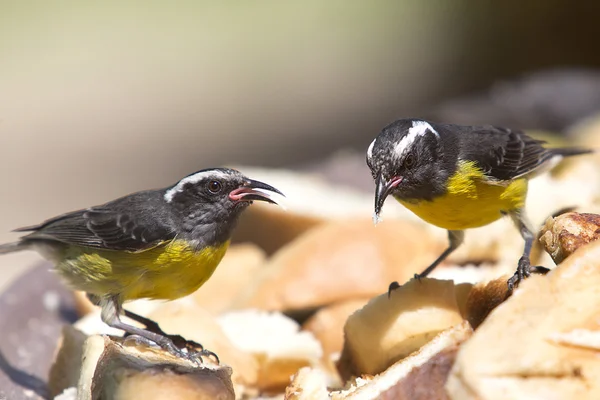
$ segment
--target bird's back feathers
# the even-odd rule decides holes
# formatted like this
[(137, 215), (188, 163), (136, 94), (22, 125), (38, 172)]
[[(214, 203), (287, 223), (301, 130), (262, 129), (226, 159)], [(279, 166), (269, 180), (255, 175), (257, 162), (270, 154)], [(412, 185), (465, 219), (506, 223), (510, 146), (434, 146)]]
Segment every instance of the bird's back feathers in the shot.
[(497, 181), (508, 181), (537, 173), (548, 162), (558, 156), (564, 157), (589, 153), (593, 150), (578, 148), (548, 148), (544, 147), (545, 142), (531, 137), (521, 131), (489, 126), (457, 127), (453, 126), (452, 130), (457, 134), (456, 140), (461, 142), (459, 158), (463, 160), (476, 162), (488, 178)]

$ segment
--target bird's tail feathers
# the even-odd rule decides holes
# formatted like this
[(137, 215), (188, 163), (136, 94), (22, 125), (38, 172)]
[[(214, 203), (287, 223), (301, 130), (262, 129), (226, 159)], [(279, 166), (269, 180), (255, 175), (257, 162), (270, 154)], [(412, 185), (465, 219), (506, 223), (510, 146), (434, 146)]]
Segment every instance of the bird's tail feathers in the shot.
[(27, 246), (23, 241), (15, 241), (17, 242), (13, 242), (0, 245), (0, 255), (19, 251), (24, 250), (28, 247)]
[(597, 149), (584, 148), (576, 147), (567, 147), (563, 148), (554, 148), (550, 149), (553, 156), (555, 155), (565, 157), (587, 154), (596, 152), (599, 150)]

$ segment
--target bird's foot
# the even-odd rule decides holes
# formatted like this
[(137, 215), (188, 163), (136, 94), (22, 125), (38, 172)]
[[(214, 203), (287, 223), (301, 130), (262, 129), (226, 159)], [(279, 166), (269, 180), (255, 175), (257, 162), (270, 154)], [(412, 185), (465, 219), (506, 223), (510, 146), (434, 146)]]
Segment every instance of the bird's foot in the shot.
[(519, 260), (517, 269), (514, 275), (509, 279), (507, 283), (508, 287), (508, 295), (512, 294), (513, 290), (518, 286), (520, 282), (527, 278), (533, 273), (544, 275), (551, 271), (547, 268), (542, 266), (531, 266), (530, 261), (528, 257), (523, 256)]
[(185, 339), (179, 335), (165, 335), (159, 340), (155, 341), (140, 335), (134, 334), (125, 336), (125, 342), (132, 341), (136, 343), (145, 345), (149, 347), (158, 347), (177, 357), (188, 360), (201, 367), (204, 361), (203, 357), (212, 357), (218, 365), (220, 362), (218, 356), (213, 352), (205, 349), (202, 345), (194, 341), (190, 341)]
[[(156, 343), (152, 340), (139, 335), (133, 335), (126, 332), (125, 337), (137, 336), (135, 341), (141, 342), (147, 345), (158, 345), (169, 352), (178, 356), (181, 356), (182, 348), (187, 350), (186, 357), (182, 358), (189, 358), (187, 354), (197, 354), (198, 357), (206, 356), (207, 357), (213, 357), (218, 364), (219, 360), (216, 354), (210, 351), (204, 349), (202, 345), (194, 341), (186, 339), (180, 335), (170, 335), (164, 332), (156, 322), (147, 318), (128, 312), (129, 317), (145, 325), (146, 330), (169, 340), (173, 346), (167, 343), (167, 348)], [(177, 349), (178, 353), (168, 350), (173, 347)]]

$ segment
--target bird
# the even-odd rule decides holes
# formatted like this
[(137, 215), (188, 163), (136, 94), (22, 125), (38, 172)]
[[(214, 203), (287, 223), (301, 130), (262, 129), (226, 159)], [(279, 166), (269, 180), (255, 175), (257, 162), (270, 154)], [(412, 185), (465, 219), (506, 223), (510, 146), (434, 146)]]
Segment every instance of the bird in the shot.
[[(194, 292), (209, 279), (225, 254), (239, 216), (254, 201), (280, 204), (279, 195), (284, 196), (279, 190), (265, 183), (248, 178), (237, 170), (226, 168), (211, 168), (198, 171), (183, 178), (173, 185), (166, 188), (136, 192), (103, 204), (57, 216), (37, 225), (20, 228), (15, 232), (30, 232), (16, 241), (0, 245), (0, 254), (32, 249), (53, 263), (56, 270), (71, 288), (86, 292), (91, 301), (101, 307), (101, 319), (108, 325), (123, 331), (129, 338), (148, 345), (156, 345), (177, 356), (197, 360), (205, 355), (217, 356), (197, 343), (187, 341), (179, 336), (166, 335), (155, 322), (123, 309), (123, 303), (137, 299), (174, 300)], [(122, 314), (145, 325), (145, 329), (122, 322)], [(193, 343), (200, 351), (189, 351), (188, 343)]]
[[(534, 235), (525, 211), (525, 205), (529, 180), (550, 168), (565, 157), (591, 153), (592, 149), (578, 148), (547, 148), (544, 141), (534, 139), (520, 130), (493, 126), (471, 126), (431, 122), (415, 118), (403, 118), (395, 121), (385, 127), (369, 145), (366, 154), (366, 161), (375, 183), (374, 223), (378, 222), (386, 198), (390, 195), (425, 222), (447, 230), (449, 244), (439, 257), (420, 273), (414, 276), (419, 279), (427, 276), (445, 259), (464, 242), (464, 230), (487, 225), (507, 215), (513, 220), (525, 243), (522, 255), (518, 262), (516, 272), (507, 282), (509, 293), (524, 279), (534, 272), (547, 273), (547, 268), (531, 266), (530, 256)], [(391, 282), (388, 293), (400, 286), (397, 282)]]

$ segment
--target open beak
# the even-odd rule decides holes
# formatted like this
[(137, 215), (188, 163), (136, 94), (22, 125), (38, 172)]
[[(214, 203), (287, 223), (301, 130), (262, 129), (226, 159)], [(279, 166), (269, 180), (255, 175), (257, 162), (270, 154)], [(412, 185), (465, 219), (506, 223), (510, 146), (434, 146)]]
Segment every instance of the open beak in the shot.
[(263, 201), (274, 204), (281, 204), (276, 199), (279, 195), (285, 197), (285, 195), (277, 189), (269, 185), (259, 181), (248, 179), (242, 186), (230, 192), (229, 198), (234, 201)]
[(375, 206), (375, 215), (376, 219), (379, 218), (379, 213), (380, 215), (385, 200), (392, 190), (396, 188), (401, 182), (403, 178), (401, 177), (396, 177), (392, 178), (389, 182), (385, 180), (381, 174), (378, 174), (376, 181)]

